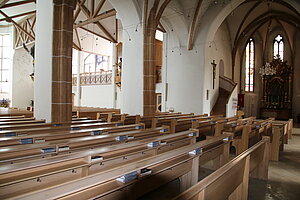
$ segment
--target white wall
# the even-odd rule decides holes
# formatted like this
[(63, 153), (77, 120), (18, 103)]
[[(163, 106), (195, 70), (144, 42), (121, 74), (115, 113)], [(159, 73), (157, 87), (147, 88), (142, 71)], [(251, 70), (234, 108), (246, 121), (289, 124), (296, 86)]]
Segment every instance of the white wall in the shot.
[[(34, 93), (34, 114), (37, 119), (46, 119), (49, 123), (51, 120), (51, 115), (52, 109), (51, 105), (52, 97), (52, 36), (53, 6), (53, 2), (51, 1), (38, 0), (36, 4), (36, 11), (37, 9), (36, 18), (35, 59), (35, 70)], [(44, 25), (47, 24), (47, 26)]]
[(131, 114), (143, 114), (143, 30), (141, 26), (142, 17), (140, 8), (138, 6), (136, 0), (108, 0), (117, 11), (117, 18), (121, 20), (123, 29), (122, 37), (123, 41), (122, 58), (123, 58), (122, 65), (122, 86), (120, 94), (121, 94), (121, 112)]
[[(33, 86), (34, 82), (32, 80), (29, 75), (33, 72), (33, 68), (32, 59), (31, 55), (27, 52), (26, 52), (24, 48), (19, 48), (14, 51), (13, 59), (13, 63), (12, 90), (12, 107), (23, 108), (27, 108), (25, 107), (30, 106), (31, 100), (33, 100), (33, 90), (34, 90)], [(26, 47), (29, 49), (33, 46), (31, 45), (30, 45)]]
[(113, 85), (111, 84), (112, 85), (108, 85), (88, 86), (81, 86), (81, 93), (83, 98), (81, 100), (81, 106), (96, 107), (109, 108), (113, 108)]
[[(224, 21), (219, 28), (216, 33), (214, 39), (211, 43), (210, 45), (209, 52), (206, 52), (207, 65), (209, 66), (209, 64), (214, 60), (217, 65), (216, 68), (216, 73), (215, 86), (213, 90), (213, 87), (212, 76), (213, 71), (207, 67), (209, 73), (206, 74), (208, 81), (210, 77), (210, 84), (206, 84), (211, 86), (210, 87), (210, 110), (213, 108), (218, 98), (219, 94), (219, 74), (220, 68), (219, 64), (221, 60), (223, 61), (224, 65), (224, 75), (229, 78), (231, 78), (232, 71), (231, 50), (231, 40), (226, 21)], [(210, 68), (212, 68), (212, 65), (210, 65)], [(210, 59), (210, 63), (209, 62)]]

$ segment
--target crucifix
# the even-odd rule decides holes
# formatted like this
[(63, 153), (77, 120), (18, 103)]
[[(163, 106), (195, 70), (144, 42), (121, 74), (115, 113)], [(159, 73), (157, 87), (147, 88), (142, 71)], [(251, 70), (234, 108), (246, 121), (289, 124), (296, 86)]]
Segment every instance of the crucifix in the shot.
[(214, 59), (212, 63), (211, 63), (213, 67), (213, 90), (215, 88), (215, 84), (216, 74), (216, 66), (218, 64), (216, 64)]

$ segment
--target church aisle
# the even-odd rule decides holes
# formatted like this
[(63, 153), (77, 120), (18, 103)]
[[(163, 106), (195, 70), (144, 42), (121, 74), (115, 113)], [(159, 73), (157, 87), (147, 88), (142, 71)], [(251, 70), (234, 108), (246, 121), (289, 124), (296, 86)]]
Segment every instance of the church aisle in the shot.
[(300, 136), (300, 128), (293, 128), (293, 136), (291, 140), (289, 140), (289, 144), (286, 144), (284, 148), (284, 152), (281, 152), (280, 161), (278, 162), (271, 161), (269, 167), (269, 180), (267, 181), (253, 180), (252, 178), (250, 181), (249, 196), (249, 200), (296, 200), (300, 199)]

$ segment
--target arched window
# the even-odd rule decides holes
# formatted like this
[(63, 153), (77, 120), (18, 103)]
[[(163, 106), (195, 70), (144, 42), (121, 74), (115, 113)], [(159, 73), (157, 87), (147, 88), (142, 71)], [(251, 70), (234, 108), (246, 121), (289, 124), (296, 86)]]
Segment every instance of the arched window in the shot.
[(248, 43), (246, 47), (246, 51), (245, 70), (245, 91), (248, 92), (253, 92), (254, 90), (254, 42), (252, 38), (250, 38)]
[(278, 54), (283, 61), (284, 55), (284, 42), (283, 38), (279, 33), (274, 39), (274, 56), (275, 58)]

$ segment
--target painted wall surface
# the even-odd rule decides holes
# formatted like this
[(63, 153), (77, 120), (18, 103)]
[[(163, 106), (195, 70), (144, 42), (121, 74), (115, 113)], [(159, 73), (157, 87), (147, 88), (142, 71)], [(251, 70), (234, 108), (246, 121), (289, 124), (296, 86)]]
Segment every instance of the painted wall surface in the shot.
[[(34, 93), (34, 114), (37, 119), (46, 119), (48, 123), (51, 121), (51, 111), (52, 89), (52, 37), (53, 5), (53, 1), (48, 1), (38, 0), (36, 4), (36, 11), (37, 9), (36, 18), (36, 22), (35, 59), (35, 70)], [(45, 24), (49, 24), (46, 27)]]
[(101, 85), (97, 86), (81, 86), (81, 93), (83, 98), (81, 100), (81, 106), (95, 107), (108, 108), (113, 108), (113, 85)]
[(187, 51), (186, 49), (182, 49), (181, 54), (178, 51), (174, 52), (168, 52), (168, 72), (167, 76), (168, 90), (168, 96), (166, 106), (166, 110), (172, 107), (176, 113), (177, 112), (189, 113), (193, 112), (197, 114), (202, 114), (202, 106), (203, 99), (201, 91), (202, 91), (202, 82), (204, 74), (200, 72), (203, 67), (203, 63), (199, 59), (199, 55), (194, 52)]
[[(231, 52), (231, 42), (230, 35), (228, 29), (227, 23), (228, 22), (224, 21), (219, 28), (216, 33), (214, 39), (211, 43), (210, 52), (207, 52), (207, 56), (208, 58), (209, 56), (212, 63), (214, 59), (217, 65), (216, 68), (216, 73), (214, 82), (215, 86), (213, 88), (213, 72), (211, 69), (211, 74), (206, 74), (206, 76), (211, 78), (210, 93), (210, 100), (209, 102), (210, 106), (210, 110), (213, 108), (218, 98), (219, 94), (219, 81), (220, 67), (220, 63), (223, 62), (224, 68), (224, 76), (231, 78), (232, 71)], [(212, 65), (209, 66), (212, 68)]]
[[(12, 107), (23, 108), (27, 108), (25, 107), (30, 106), (31, 101), (34, 97), (33, 92), (34, 92), (34, 88), (33, 87), (34, 83), (30, 77), (29, 75), (31, 74), (33, 70), (32, 59), (31, 54), (30, 56), (28, 52), (26, 52), (24, 48), (19, 48), (14, 51), (13, 59), (12, 92)], [(33, 46), (31, 45), (27, 47), (29, 49)]]
[(121, 20), (123, 29), (122, 34), (123, 43), (122, 50), (122, 87), (120, 95), (121, 103), (121, 112), (131, 114), (143, 114), (143, 34), (142, 30), (141, 23), (142, 18), (141, 11), (135, 0), (108, 0), (111, 4), (117, 11), (117, 18)]
[[(294, 74), (293, 81), (294, 79), (293, 86), (293, 117), (296, 121), (297, 114), (298, 116), (300, 113), (300, 74), (300, 41), (300, 33), (298, 30), (297, 33), (294, 38), (295, 48), (295, 52), (296, 52), (295, 56), (294, 65)], [(299, 121), (298, 122), (299, 124)]]

